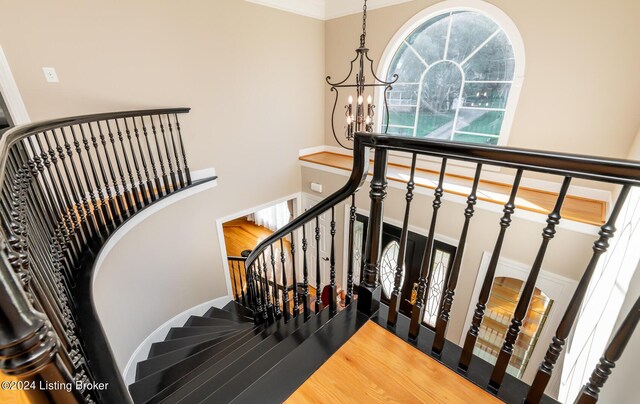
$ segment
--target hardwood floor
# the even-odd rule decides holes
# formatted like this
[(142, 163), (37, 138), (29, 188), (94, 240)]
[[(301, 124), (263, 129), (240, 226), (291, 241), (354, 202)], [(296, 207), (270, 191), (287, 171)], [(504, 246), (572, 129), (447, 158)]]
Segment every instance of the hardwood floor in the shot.
[[(9, 390), (2, 388), (0, 391), (0, 403), (5, 404), (29, 404), (30, 402), (26, 395), (24, 391), (14, 390)], [(0, 372), (0, 382), (12, 381), (17, 380)]]
[[(561, 214), (563, 218), (587, 224), (600, 226), (604, 223), (606, 212), (606, 201), (591, 199), (577, 196), (567, 195)], [(518, 191), (516, 202), (516, 208), (538, 213), (547, 214), (552, 210), (557, 197), (556, 193), (521, 186)], [(479, 185), (478, 199), (487, 202), (503, 205), (508, 200), (511, 189), (511, 184), (504, 184), (485, 180), (481, 180)], [(352, 157), (328, 152), (323, 152), (300, 157), (299, 160), (345, 170), (351, 170), (353, 162)], [(472, 183), (472, 178), (447, 173), (443, 191), (447, 193), (467, 197)], [(438, 172), (417, 168), (415, 176), (416, 186), (430, 189), (434, 189), (437, 182)], [(405, 183), (409, 175), (410, 167), (389, 162), (387, 170), (387, 180)], [(373, 169), (373, 163), (369, 168)]]
[(369, 321), (295, 392), (285, 401), (290, 404), (339, 402), (352, 403), (444, 403), (448, 404), (487, 403), (500, 403), (501, 401), (395, 336), (373, 322)]

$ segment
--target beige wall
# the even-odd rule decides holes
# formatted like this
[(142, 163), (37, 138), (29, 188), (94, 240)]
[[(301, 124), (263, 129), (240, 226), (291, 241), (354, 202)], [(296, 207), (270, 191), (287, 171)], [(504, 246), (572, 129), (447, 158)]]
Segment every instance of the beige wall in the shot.
[[(155, 107), (188, 106), (193, 110), (183, 121), (187, 153), (192, 169), (216, 166), (220, 180), (221, 194), (235, 196), (218, 200), (217, 205), (228, 210), (246, 208), (293, 192), (299, 188), (299, 171), (295, 162), (299, 149), (323, 143), (324, 22), (236, 0), (196, 1), (185, 2), (156, 0), (122, 2), (48, 1), (27, 2), (0, 0), (0, 41), (32, 120), (96, 112)], [(42, 66), (55, 67), (61, 83), (45, 83)]]
[[(494, 0), (489, 1), (504, 11), (518, 27), (524, 42), (526, 56), (525, 77), (509, 140), (508, 146), (625, 158), (640, 123), (640, 117), (637, 112), (640, 108), (640, 47), (636, 44), (640, 34), (640, 3), (636, 0), (623, 0), (612, 2), (570, 0), (556, 1), (550, 0), (528, 1)], [(369, 11), (367, 23), (367, 43), (373, 60), (378, 61), (390, 39), (403, 24), (418, 12), (438, 2), (434, 0), (417, 0), (398, 5)], [(360, 15), (351, 15), (326, 22), (326, 73), (336, 79), (345, 77), (348, 71), (348, 62), (354, 55), (361, 28)], [(334, 96), (326, 88), (325, 93), (325, 116), (328, 123)], [(325, 137), (327, 144), (335, 144), (328, 124)]]
[[(193, 111), (181, 121), (191, 169), (216, 167), (219, 187), (167, 208), (127, 234), (109, 256), (97, 281), (100, 313), (119, 365), (123, 366), (137, 345), (154, 329), (179, 312), (207, 300), (226, 294), (215, 220), (300, 191), (300, 172), (297, 162), (298, 150), (323, 143), (324, 22), (236, 0), (192, 1), (145, 0), (123, 2), (49, 1), (0, 1), (0, 42), (32, 120), (99, 112), (158, 107), (189, 106)], [(42, 66), (55, 67), (61, 82), (55, 84), (45, 83)]]
[[(483, 252), (492, 252), (499, 229), (500, 214), (477, 207), (470, 227), (449, 327), (447, 337), (457, 343), (463, 330), (469, 325), (464, 323), (471, 302), (471, 297)], [(543, 265), (543, 270), (576, 280), (581, 276), (591, 255), (591, 248), (597, 236), (567, 230), (560, 226), (555, 237), (550, 244)], [(526, 265), (532, 265), (542, 239), (541, 234), (545, 225), (524, 219), (516, 210), (513, 222), (507, 234), (501, 257), (510, 259)], [(440, 210), (436, 233), (458, 241), (463, 223), (465, 205), (445, 199)], [(302, 167), (302, 191), (313, 194), (309, 187), (311, 182), (322, 183), (324, 197), (346, 184), (347, 177), (307, 167)], [(410, 224), (426, 230), (429, 225), (432, 211), (431, 204), (433, 199), (431, 195), (415, 194), (411, 207)], [(404, 214), (405, 200), (405, 190), (388, 187), (384, 208), (385, 219), (389, 218), (401, 222)], [(370, 203), (369, 194), (369, 182), (357, 194), (356, 201), (357, 207), (369, 211)], [(339, 226), (336, 239), (336, 246), (343, 246), (344, 241), (342, 224), (344, 219), (344, 205), (336, 208), (336, 221)], [(342, 249), (337, 255), (337, 278), (342, 287)]]

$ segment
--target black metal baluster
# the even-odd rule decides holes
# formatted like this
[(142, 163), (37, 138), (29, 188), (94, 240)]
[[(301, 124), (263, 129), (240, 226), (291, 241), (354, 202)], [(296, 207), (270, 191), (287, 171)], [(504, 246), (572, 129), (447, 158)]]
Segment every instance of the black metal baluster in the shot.
[[(136, 139), (137, 144), (143, 171), (146, 182), (146, 188), (144, 183), (140, 180), (141, 191), (145, 205), (148, 205), (150, 201), (154, 201), (153, 188), (153, 184), (150, 177), (146, 161), (142, 147), (140, 139), (140, 135), (136, 124), (135, 123), (135, 117), (131, 118), (133, 124), (134, 130), (134, 135)], [(134, 163), (135, 161), (135, 153), (132, 147), (132, 153), (134, 156)], [(124, 117), (125, 126), (127, 126), (127, 121)], [(127, 133), (129, 132), (128, 126), (126, 127)], [(147, 191), (149, 196), (147, 199)]]
[(370, 191), (369, 195), (371, 202), (369, 224), (366, 238), (362, 277), (358, 290), (358, 310), (368, 315), (372, 315), (379, 308), (380, 292), (380, 288), (378, 282), (378, 276), (380, 264), (380, 259), (383, 223), (383, 202), (386, 196), (386, 189), (387, 185), (386, 174), (388, 151), (382, 148), (376, 148), (375, 152), (373, 176), (371, 180)]
[(432, 214), (426, 246), (422, 260), (416, 302), (412, 309), (409, 331), (409, 338), (416, 339), (419, 333), (421, 324), (424, 316), (424, 308), (426, 297), (426, 293), (428, 292), (433, 268), (432, 261), (432, 256), (437, 218), (439, 209), (441, 205), (441, 199), (443, 195), (443, 183), (446, 169), (447, 159), (443, 157), (440, 170), (438, 183), (434, 193), (434, 199), (432, 205)]
[(525, 402), (530, 404), (537, 403), (541, 400), (554, 368), (579, 312), (579, 309), (584, 299), (593, 274), (598, 263), (600, 256), (606, 252), (609, 246), (609, 239), (613, 237), (616, 231), (615, 224), (630, 191), (631, 185), (624, 185), (619, 195), (607, 221), (601, 228), (599, 234), (599, 238), (594, 242), (592, 256), (566, 310), (546, 353), (545, 357), (539, 368), (537, 373), (527, 395)]
[(595, 404), (598, 400), (600, 391), (611, 374), (616, 362), (620, 359), (640, 319), (640, 296), (632, 308), (629, 312), (616, 332), (607, 347), (604, 354), (599, 363), (594, 370), (588, 382), (584, 385), (575, 401), (575, 404)]
[[(176, 177), (176, 174), (173, 168), (173, 162), (172, 164), (171, 154), (169, 150), (168, 144), (162, 118), (159, 114), (158, 119), (160, 124), (160, 128), (164, 145), (169, 171), (171, 182), (171, 186), (173, 190), (178, 189), (178, 181)], [(170, 192), (170, 188), (167, 188), (166, 193)]]
[(308, 272), (307, 249), (306, 229), (306, 225), (303, 225), (302, 228), (303, 236), (302, 240), (303, 260), (303, 294), (302, 299), (304, 318), (306, 322), (310, 317), (310, 306), (309, 291)]
[(152, 115), (149, 116), (151, 122), (152, 132), (153, 132), (158, 158), (164, 186), (164, 192), (158, 184), (158, 190), (159, 196), (163, 196), (170, 192), (170, 185), (168, 177), (165, 168), (159, 141), (154, 120)]
[(283, 242), (283, 238), (280, 238), (280, 257), (282, 274), (283, 296), (283, 306), (282, 311), (285, 323), (289, 322), (290, 316), (290, 309), (289, 307), (290, 303), (287, 278), (286, 269), (285, 251)]
[(238, 293), (238, 289), (237, 284), (235, 272), (236, 272), (235, 264), (235, 260), (232, 259), (227, 261), (230, 263), (230, 270), (232, 278), (232, 283), (233, 287), (232, 287), (235, 300), (235, 301), (239, 303), (240, 301)]
[(263, 282), (265, 293), (266, 310), (268, 319), (270, 323), (274, 322), (274, 309), (273, 304), (271, 300), (271, 296), (268, 277), (267, 274), (268, 269), (267, 266), (267, 260), (262, 252), (262, 270)]
[[(100, 203), (99, 206), (103, 222), (103, 232), (108, 235), (114, 227), (113, 220), (116, 216), (110, 210), (109, 200), (106, 201), (98, 173), (95, 166), (94, 159), (91, 155), (91, 148), (84, 129), (83, 125), (79, 124), (83, 144), (89, 163), (95, 185), (97, 190), (98, 198)], [(99, 209), (95, 204), (95, 197), (91, 200), (94, 204), (94, 209)], [(95, 159), (101, 164), (98, 154)], [(89, 192), (93, 192), (91, 188)]]
[(292, 275), (293, 291), (293, 317), (296, 318), (299, 314), (300, 307), (299, 306), (297, 277), (295, 261), (295, 255), (296, 251), (295, 247), (294, 234), (292, 231), (290, 234), (291, 244), (290, 242), (291, 250)]
[[(143, 209), (143, 202), (141, 199), (141, 192), (139, 187), (144, 187), (132, 143), (131, 139), (131, 135), (129, 131), (126, 131), (126, 133), (134, 163), (137, 176), (140, 184), (136, 185), (134, 175), (129, 160), (123, 135), (119, 124), (118, 119), (114, 119), (116, 129), (122, 152), (122, 157), (125, 163), (125, 167), (127, 171), (129, 179), (131, 193), (137, 210)], [(146, 195), (144, 195), (144, 199), (146, 199)]]
[(49, 199), (54, 203), (61, 229), (63, 233), (64, 243), (70, 247), (66, 249), (72, 262), (74, 262), (78, 259), (81, 248), (76, 234), (74, 226), (68, 211), (65, 207), (65, 203), (62, 195), (51, 169), (51, 163), (49, 160), (49, 156), (42, 146), (39, 136), (36, 134), (28, 138), (34, 154), (37, 152), (32, 140), (35, 139), (44, 167), (46, 168), (47, 178), (44, 182), (52, 185), (49, 187), (45, 187), (50, 193)]
[[(150, 184), (149, 187), (151, 198), (154, 201), (162, 196), (161, 183), (154, 160), (153, 153), (150, 142), (147, 129), (145, 123), (144, 116), (141, 116), (140, 119), (142, 126), (143, 134), (147, 148), (149, 159), (151, 165), (153, 176), (154, 185)], [(134, 119), (134, 125), (137, 132), (137, 127), (135, 123), (135, 117)]]
[(181, 129), (177, 114), (174, 114), (179, 141), (183, 159), (184, 171), (185, 176), (187, 185), (191, 185), (192, 181), (189, 167), (188, 166), (187, 159), (184, 146), (183, 138), (181, 133)]
[[(77, 136), (76, 132), (73, 126), (69, 126), (69, 129), (72, 135), (73, 144), (77, 154), (77, 161), (79, 159), (82, 176), (86, 185), (89, 196), (90, 204), (87, 198), (77, 173), (75, 174), (77, 179), (80, 192), (82, 193), (84, 206), (88, 216), (92, 218), (91, 223), (95, 223), (95, 233), (104, 236), (108, 235), (107, 227), (106, 224), (108, 219), (102, 216), (103, 211), (99, 209), (93, 185), (84, 161), (82, 154), (82, 148)], [(87, 154), (90, 166), (93, 170), (93, 174), (95, 174), (95, 170), (91, 156)], [(75, 160), (69, 146), (67, 146), (67, 152), (72, 162)], [(65, 139), (65, 144), (67, 144), (64, 128), (60, 128)], [(82, 128), (79, 124), (79, 127), (82, 132)]]
[(168, 114), (165, 116), (167, 117), (168, 127), (170, 135), (172, 147), (174, 154), (176, 164), (177, 172), (177, 176), (179, 180), (180, 188), (184, 187), (186, 183), (185, 183), (180, 163), (180, 160), (175, 142), (175, 137), (173, 131), (170, 115)]
[(467, 333), (458, 366), (460, 370), (467, 372), (473, 356), (473, 351), (479, 332), (480, 327), (492, 287), (494, 277), (507, 229), (509, 228), (512, 221), (511, 217), (515, 211), (515, 200), (522, 176), (523, 170), (519, 169), (516, 173), (509, 198), (503, 209), (503, 215), (500, 221), (500, 229), (485, 276), (481, 289), (478, 302), (472, 319), (472, 323)]
[[(69, 172), (64, 160), (65, 156), (62, 148), (59, 143), (54, 131), (52, 129), (51, 134), (56, 144), (55, 152), (49, 140), (49, 137), (45, 135), (45, 139), (49, 147), (49, 152), (58, 178), (58, 182), (64, 191), (65, 198), (67, 205), (66, 209), (70, 212), (71, 216), (76, 220), (76, 228), (80, 237), (84, 240), (80, 243), (84, 246), (89, 239), (89, 231), (86, 222), (86, 217), (84, 216), (82, 208), (76, 199), (77, 195), (74, 188)], [(60, 159), (59, 160), (63, 168), (67, 182), (62, 175), (58, 166), (58, 160), (56, 156), (56, 150)]]
[(345, 305), (349, 305), (353, 299), (354, 284), (353, 286), (354, 256), (354, 228), (356, 217), (355, 192), (351, 197), (350, 216), (349, 225), (348, 250), (347, 275), (347, 287), (345, 301)]
[(472, 187), (467, 199), (467, 206), (464, 212), (465, 219), (451, 270), (448, 277), (445, 290), (442, 299), (442, 307), (436, 322), (436, 331), (432, 348), (432, 352), (437, 355), (441, 354), (444, 347), (446, 330), (448, 325), (449, 318), (461, 265), (465, 247), (470, 221), (474, 214), (477, 201), (477, 190), (480, 178), (482, 168), (482, 164), (477, 164), (476, 170)]
[(330, 232), (331, 236), (330, 257), (330, 286), (329, 307), (331, 315), (334, 315), (337, 311), (337, 296), (336, 275), (336, 271), (335, 242), (336, 228), (335, 215), (335, 208), (336, 207), (332, 206), (331, 211), (331, 217)]
[[(132, 199), (132, 195), (136, 195), (132, 187), (130, 192), (127, 184), (125, 175), (120, 162), (119, 154), (116, 148), (114, 135), (108, 120), (105, 121), (106, 124), (109, 138), (112, 148), (116, 165), (120, 179), (121, 184), (122, 188), (122, 195), (126, 198), (127, 212), (128, 217), (137, 211), (138, 204)], [(122, 144), (122, 134), (119, 135)], [(126, 161), (126, 156), (123, 156), (125, 159)], [(116, 191), (118, 190), (116, 187)], [(115, 179), (114, 182), (115, 185)]]
[[(130, 216), (128, 208), (123, 195), (126, 191), (125, 188), (121, 194), (118, 184), (117, 178), (112, 165), (107, 146), (107, 142), (101, 126), (99, 122), (95, 122), (99, 132), (100, 142), (102, 145), (104, 154), (111, 180), (115, 193), (115, 210), (117, 213), (118, 225), (122, 223), (124, 219)], [(107, 192), (109, 192), (109, 180), (103, 171), (103, 175)], [(96, 150), (96, 154), (99, 155), (96, 139), (93, 139), (94, 147)], [(93, 131), (92, 136), (93, 138)]]
[(560, 211), (568, 190), (571, 181), (571, 177), (565, 177), (563, 182), (553, 211), (548, 215), (547, 224), (542, 234), (543, 239), (540, 246), (535, 260), (524, 287), (521, 293), (502, 347), (491, 375), (488, 387), (491, 391), (497, 392), (501, 384), (513, 351), (513, 346), (518, 336), (521, 326), (534, 291), (537, 278), (540, 271), (549, 241), (554, 237), (556, 232), (555, 227), (559, 223), (561, 218)]
[(416, 153), (413, 153), (411, 167), (410, 176), (406, 186), (407, 190), (405, 197), (405, 208), (402, 228), (401, 231), (400, 241), (394, 280), (394, 287), (390, 299), (388, 316), (387, 321), (387, 325), (392, 327), (396, 325), (398, 312), (400, 307), (402, 282), (406, 255), (410, 209), (413, 196), (413, 191), (415, 188), (415, 184), (414, 180), (417, 156)]
[(274, 306), (274, 310), (275, 319), (278, 320), (282, 317), (282, 312), (280, 308), (279, 291), (277, 280), (277, 275), (275, 263), (275, 256), (274, 254), (273, 243), (270, 247), (270, 259), (272, 271), (273, 279), (273, 286)]
[(317, 315), (323, 307), (322, 297), (321, 282), (321, 269), (320, 244), (321, 236), (319, 224), (319, 218), (320, 217), (316, 216), (315, 221), (315, 230), (316, 252), (316, 289), (315, 312)]

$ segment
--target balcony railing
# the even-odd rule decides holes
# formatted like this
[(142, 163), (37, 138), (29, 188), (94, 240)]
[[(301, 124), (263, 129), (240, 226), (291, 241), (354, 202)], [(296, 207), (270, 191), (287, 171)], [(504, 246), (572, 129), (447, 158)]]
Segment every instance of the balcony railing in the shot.
[[(47, 121), (10, 129), (0, 140), (0, 249), (0, 366), (3, 372), (22, 381), (73, 384), (73, 388), (25, 390), (32, 402), (130, 402), (129, 398), (94, 310), (91, 295), (92, 266), (95, 256), (108, 237), (128, 219), (149, 205), (192, 184), (178, 116), (189, 112), (188, 107), (88, 115)], [(84, 389), (94, 383), (108, 383), (108, 389)]]
[[(390, 299), (386, 325), (396, 333), (401, 299), (412, 300), (410, 296), (401, 296), (401, 278), (406, 254), (417, 156), (428, 156), (440, 162), (439, 174), (433, 197), (427, 240), (423, 255), (416, 300), (413, 304), (406, 337), (415, 342), (422, 329), (426, 296), (434, 272), (432, 254), (436, 225), (439, 220), (448, 220), (438, 215), (442, 202), (444, 177), (448, 166), (452, 161), (463, 161), (474, 166), (475, 174), (467, 196), (463, 222), (453, 264), (445, 284), (443, 297), (429, 353), (477, 384), (484, 385), (488, 391), (510, 402), (538, 403), (549, 399), (544, 392), (574, 323), (599, 259), (607, 250), (616, 230), (614, 226), (631, 188), (640, 185), (640, 163), (623, 160), (466, 144), (372, 134), (359, 134), (355, 137), (353, 167), (350, 178), (343, 187), (274, 233), (254, 248), (245, 263), (247, 298), (258, 322), (270, 322), (283, 318), (285, 322), (300, 315), (308, 319), (326, 306), (332, 315), (336, 313), (336, 207), (347, 200), (351, 202), (345, 267), (347, 272), (346, 304), (351, 303), (357, 293), (357, 309), (370, 316), (379, 311), (380, 305), (379, 273), (381, 262), (381, 242), (387, 184), (386, 171), (389, 152), (401, 152), (412, 161), (410, 175), (407, 181), (404, 211), (393, 289)], [(550, 243), (561, 220), (561, 210), (572, 180), (577, 178), (619, 185), (621, 189), (608, 217), (592, 247), (592, 255), (551, 342), (532, 384), (515, 392), (502, 388), (506, 379), (513, 379), (506, 371)], [(516, 207), (515, 202), (522, 177), (527, 172), (547, 173), (558, 177), (561, 185), (554, 207), (547, 216), (536, 256), (520, 295), (495, 364), (491, 366), (473, 354), (498, 263)], [(514, 169), (515, 173), (509, 198), (496, 225), (499, 229), (486, 275), (463, 346), (447, 349), (452, 343), (445, 340), (462, 261), (478, 197), (478, 186), (485, 166)], [(603, 358), (577, 399), (579, 403), (596, 402), (599, 392), (640, 318), (637, 302), (607, 349)], [(369, 193), (370, 204), (368, 225), (362, 260), (354, 260), (353, 240), (356, 215), (355, 194), (364, 184), (368, 171), (369, 153), (372, 149), (375, 157)], [(321, 285), (320, 241), (322, 237), (319, 219), (324, 214), (331, 217), (326, 236), (330, 242), (328, 285)], [(293, 296), (295, 303), (291, 309), (288, 294), (281, 299), (277, 283), (287, 286), (287, 273), (296, 274), (296, 265), (301, 267), (303, 289)], [(309, 275), (315, 272), (316, 299), (313, 308), (310, 299)], [(323, 286), (330, 288), (328, 301), (323, 301), (320, 294)], [(309, 248), (314, 243), (316, 252), (311, 263)], [(301, 254), (296, 254), (296, 240), (301, 240)], [(285, 251), (284, 239), (290, 240), (290, 251)], [(361, 281), (354, 292), (354, 274)], [(266, 282), (267, 277), (277, 281)]]

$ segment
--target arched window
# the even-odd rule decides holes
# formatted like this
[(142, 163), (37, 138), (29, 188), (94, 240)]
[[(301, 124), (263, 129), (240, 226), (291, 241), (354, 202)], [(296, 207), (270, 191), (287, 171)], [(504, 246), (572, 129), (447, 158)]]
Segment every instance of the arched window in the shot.
[[(521, 40), (513, 23), (499, 9), (485, 3), (480, 8), (446, 7), (450, 3), (460, 4), (460, 1), (441, 3), (420, 13), (402, 28), (388, 46), (382, 59), (383, 76), (389, 78), (398, 73), (399, 79), (388, 94), (389, 116), (388, 134), (494, 145), (505, 144), (523, 77), (524, 54)], [(474, 0), (468, 3), (480, 6)]]

